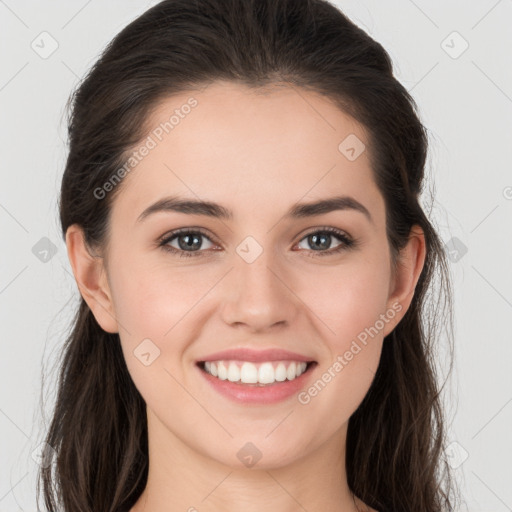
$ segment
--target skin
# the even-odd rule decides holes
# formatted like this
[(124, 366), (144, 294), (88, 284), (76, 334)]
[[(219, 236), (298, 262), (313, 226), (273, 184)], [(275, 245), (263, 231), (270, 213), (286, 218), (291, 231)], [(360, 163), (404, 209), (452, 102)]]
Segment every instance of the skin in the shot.
[[(80, 291), (104, 331), (119, 333), (128, 369), (147, 406), (150, 470), (146, 489), (131, 512), (190, 511), (341, 511), (372, 510), (350, 494), (345, 474), (345, 449), (348, 420), (366, 395), (377, 369), (384, 337), (392, 331), (408, 309), (425, 259), (425, 240), (420, 228), (415, 227), (401, 256), (397, 272), (393, 274), (386, 232), (384, 200), (374, 181), (367, 150), (351, 162), (337, 148), (349, 134), (354, 134), (368, 146), (365, 130), (323, 96), (283, 84), (257, 92), (239, 84), (217, 82), (200, 92), (186, 92), (163, 100), (148, 119), (148, 127), (156, 127), (193, 95), (199, 103), (124, 179), (113, 204), (109, 245), (95, 257), (87, 251), (79, 225), (69, 227), (66, 238), (69, 257)], [(396, 314), (308, 404), (300, 404), (296, 396), (273, 405), (238, 404), (213, 391), (194, 365), (201, 357), (230, 347), (283, 348), (307, 355), (319, 363), (307, 382), (311, 385), (350, 347), (353, 340), (394, 306)], [(188, 198), (214, 201), (234, 211), (232, 221), (174, 212), (159, 212), (137, 223), (141, 211), (160, 198), (177, 194)], [(284, 214), (292, 205), (344, 194), (354, 197), (370, 211), (373, 223), (356, 210), (339, 210), (303, 219), (284, 219)], [(176, 228), (203, 227), (211, 236), (201, 238), (203, 255), (183, 259), (156, 246), (158, 239)], [(358, 247), (320, 257), (306, 236), (327, 226), (337, 228), (358, 241)], [(235, 250), (247, 236), (252, 236), (264, 251), (250, 265)], [(160, 350), (160, 355), (147, 367), (134, 354), (134, 350), (148, 337)], [(250, 440), (263, 456), (251, 469), (237, 459), (237, 452)], [(334, 234), (326, 251), (341, 244)], [(179, 249), (179, 239), (168, 243)]]

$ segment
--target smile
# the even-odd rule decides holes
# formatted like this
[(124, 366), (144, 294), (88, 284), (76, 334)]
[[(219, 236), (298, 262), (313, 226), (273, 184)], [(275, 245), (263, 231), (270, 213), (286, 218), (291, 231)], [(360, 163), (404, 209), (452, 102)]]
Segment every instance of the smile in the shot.
[(269, 405), (291, 399), (305, 387), (315, 373), (313, 369), (318, 365), (316, 361), (307, 362), (303, 361), (287, 360), (265, 361), (255, 362), (239, 360), (212, 360), (196, 362), (196, 366), (200, 374), (213, 391), (239, 404)]
[(257, 363), (246, 361), (229, 361), (221, 360), (219, 361), (207, 361), (202, 363), (202, 369), (211, 375), (221, 380), (227, 380), (234, 383), (238, 382), (242, 384), (271, 385), (277, 382), (291, 381), (296, 379), (305, 372), (309, 363), (301, 361), (269, 361)]

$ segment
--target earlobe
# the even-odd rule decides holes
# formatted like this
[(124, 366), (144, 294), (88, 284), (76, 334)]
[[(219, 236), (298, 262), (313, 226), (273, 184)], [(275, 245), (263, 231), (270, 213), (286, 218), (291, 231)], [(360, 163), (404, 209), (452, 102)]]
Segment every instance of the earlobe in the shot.
[(78, 225), (74, 224), (67, 229), (66, 236), (66, 243), (69, 261), (72, 267), (75, 279), (80, 292), (82, 296), (87, 303), (98, 323), (106, 332), (114, 333), (118, 333), (118, 326), (115, 318), (112, 298), (106, 275), (103, 258), (97, 254), (92, 254), (90, 248), (86, 245), (82, 228)]
[(407, 311), (413, 299), (416, 286), (424, 266), (426, 254), (426, 245), (424, 233), (420, 226), (416, 225), (411, 228), (408, 243), (400, 252), (395, 273), (391, 280), (387, 307), (398, 311), (393, 322), (389, 322), (384, 334), (385, 336), (390, 333), (403, 317)]

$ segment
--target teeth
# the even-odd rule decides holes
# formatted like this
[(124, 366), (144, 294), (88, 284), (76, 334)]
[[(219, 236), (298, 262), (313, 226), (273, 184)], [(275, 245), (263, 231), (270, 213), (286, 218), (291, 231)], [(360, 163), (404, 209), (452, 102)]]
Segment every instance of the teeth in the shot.
[[(268, 362), (262, 364), (259, 369), (258, 374), (258, 382), (264, 384), (269, 384), (275, 382), (274, 373), (274, 369), (272, 363)], [(229, 366), (233, 366), (232, 362)]]
[(275, 380), (279, 382), (285, 381), (287, 378), (287, 370), (285, 364), (281, 363), (279, 363), (276, 368), (275, 373)]
[(209, 361), (204, 363), (204, 368), (206, 372), (222, 380), (228, 380), (232, 382), (241, 382), (245, 384), (272, 384), (276, 382), (282, 382), (286, 380), (293, 380), (301, 375), (306, 370), (307, 362), (284, 361), (280, 361), (257, 363), (236, 361), (217, 361), (213, 362)]
[[(226, 380), (228, 372), (224, 362), (220, 361), (217, 366), (218, 376), (218, 378), (222, 380)], [(215, 366), (215, 363), (211, 363), (211, 366)]]
[(292, 380), (296, 374), (297, 368), (296, 369), (296, 365), (293, 361), (289, 366), (287, 370), (287, 376), (288, 380)]
[[(248, 362), (244, 362), (241, 368), (240, 376), (243, 383), (257, 383), (258, 381), (259, 374), (258, 370), (254, 364)], [(216, 365), (213, 363), (214, 367)]]

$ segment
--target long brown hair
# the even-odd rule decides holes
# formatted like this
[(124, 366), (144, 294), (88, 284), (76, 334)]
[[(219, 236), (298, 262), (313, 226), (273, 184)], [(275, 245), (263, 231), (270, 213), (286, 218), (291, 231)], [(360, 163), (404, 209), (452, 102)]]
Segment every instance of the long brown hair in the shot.
[[(426, 237), (426, 259), (410, 307), (397, 327), (385, 338), (379, 367), (368, 393), (348, 422), (346, 466), (349, 488), (366, 503), (381, 512), (437, 512), (454, 510), (452, 493), (453, 483), (445, 456), (445, 422), (440, 393), (442, 389), (437, 367), (440, 327), (452, 326), (451, 284), (443, 244), (419, 203), (424, 183), (428, 138), (412, 97), (393, 75), (391, 59), (382, 47), (326, 0), (164, 0), (130, 23), (111, 42), (70, 98), (71, 112), (68, 120), (69, 152), (63, 177), (59, 205), (63, 237), (71, 224), (81, 225), (89, 247), (103, 247), (108, 242), (109, 214), (113, 198), (122, 188), (122, 183), (103, 198), (95, 194), (124, 164), (128, 150), (141, 140), (149, 112), (161, 99), (186, 90), (195, 90), (216, 80), (228, 80), (256, 87), (282, 82), (323, 94), (363, 125), (369, 135), (369, 152), (375, 180), (385, 200), (387, 237), (394, 260), (406, 243), (412, 226), (420, 225)], [(132, 508), (146, 485), (148, 470), (148, 448), (145, 403), (132, 381), (121, 350), (119, 335), (103, 331), (82, 298), (63, 350), (54, 412), (45, 440), (52, 449), (47, 450), (38, 478), (38, 500), (41, 485), (47, 510), (119, 512)]]

